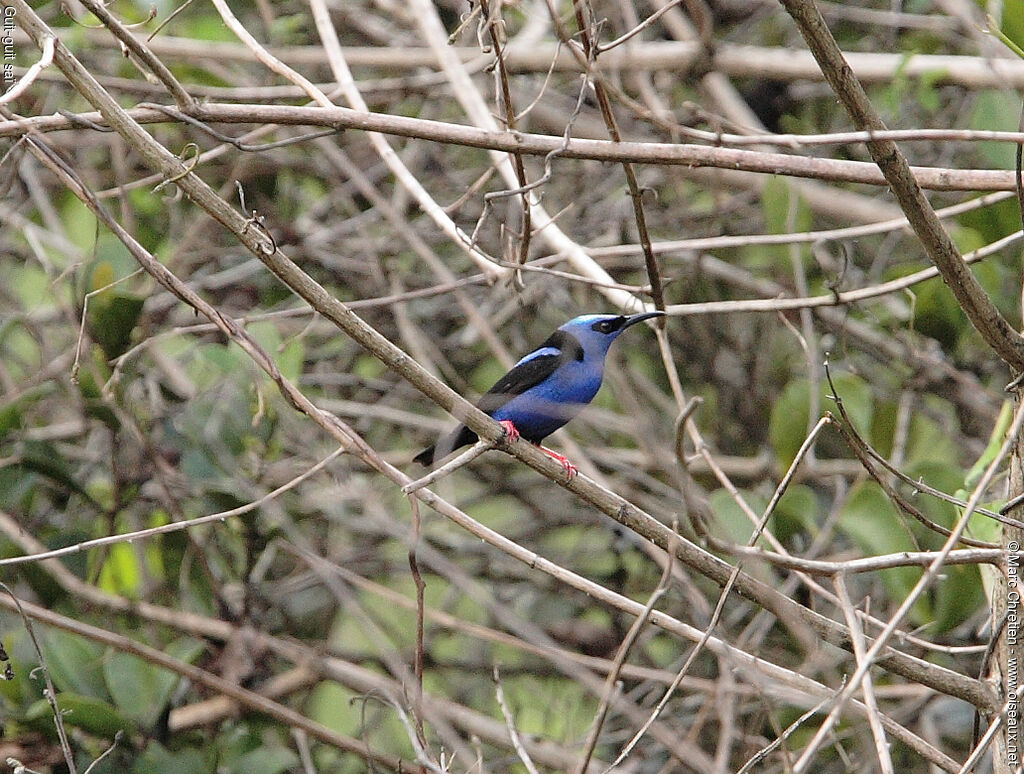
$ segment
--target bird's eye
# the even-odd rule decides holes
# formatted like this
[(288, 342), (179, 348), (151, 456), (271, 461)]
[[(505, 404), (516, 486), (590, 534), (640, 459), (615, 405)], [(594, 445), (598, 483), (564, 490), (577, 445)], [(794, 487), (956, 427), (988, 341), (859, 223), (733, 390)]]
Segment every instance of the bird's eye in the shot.
[(601, 332), (608, 333), (611, 329), (611, 323), (608, 321), (603, 321), (600, 325)]

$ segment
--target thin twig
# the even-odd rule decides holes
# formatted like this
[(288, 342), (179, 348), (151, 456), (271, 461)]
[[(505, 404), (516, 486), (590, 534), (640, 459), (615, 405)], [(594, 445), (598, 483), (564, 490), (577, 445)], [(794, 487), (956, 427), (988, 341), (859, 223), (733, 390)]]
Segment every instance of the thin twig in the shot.
[(673, 552), (669, 550), (659, 582), (649, 597), (642, 614), (635, 619), (618, 649), (605, 681), (604, 690), (585, 742), (579, 765), (576, 769), (576, 774), (584, 774), (588, 769), (610, 706), (613, 693), (620, 676), (622, 668), (657, 602), (666, 593), (674, 566)]
[(684, 0), (673, 0), (663, 6), (646, 18), (640, 23), (622, 35), (606, 44), (600, 44), (596, 47), (598, 54), (603, 54), (626, 42), (644, 30), (652, 25), (663, 15), (673, 8), (680, 4)]
[(98, 765), (108, 756), (114, 751), (124, 734), (123, 730), (119, 729), (115, 734), (114, 738), (110, 745), (96, 758), (90, 764), (86, 769), (84, 774), (91, 774), (94, 768)]
[(71, 774), (76, 774), (77, 768), (63, 720), (63, 713), (60, 708), (57, 699), (58, 693), (51, 679), (50, 672), (32, 623), (32, 618), (23, 603), (5, 583), (0, 582), (0, 589), (8, 595), (13, 602), (13, 606), (22, 619), (37, 658), (39, 662), (39, 668), (42, 673), (45, 684), (44, 697), (50, 706), (64, 759)]
[(450, 474), (454, 471), (464, 466), (495, 446), (492, 442), (480, 439), (472, 447), (445, 464), (433, 470), (426, 475), (405, 485), (401, 488), (402, 494), (410, 494), (419, 490)]
[(409, 497), (412, 515), (412, 530), (408, 554), (408, 560), (416, 591), (416, 639), (414, 663), (414, 675), (416, 682), (413, 705), (416, 733), (422, 747), (426, 750), (427, 744), (423, 726), (422, 706), (423, 688), (424, 644), (424, 594), (426, 585), (421, 574), (416, 556), (416, 547), (420, 538), (420, 516), (418, 503), (415, 498)]
[(766, 759), (768, 755), (784, 743), (813, 716), (830, 707), (836, 700), (836, 694), (824, 699), (819, 703), (805, 712), (785, 729), (785, 731), (756, 753), (738, 770), (736, 774), (747, 774)]
[(19, 80), (4, 93), (0, 95), (0, 105), (10, 103), (19, 98), (52, 62), (55, 49), (55, 38), (51, 36), (44, 39), (40, 58), (22, 76)]
[(174, 99), (179, 108), (186, 110), (196, 102), (193, 98), (172, 73), (144, 42), (134, 35), (130, 31), (117, 17), (112, 14), (104, 3), (99, 0), (80, 0), (83, 6), (96, 16), (102, 23), (115, 36), (119, 43), (147, 68), (164, 86)]
[[(861, 681), (864, 703), (867, 709), (868, 722), (873, 736), (881, 774), (894, 774), (894, 768), (885, 733), (879, 718), (879, 712), (873, 684), (869, 671), (865, 671)], [(859, 664), (865, 658), (866, 648), (866, 640), (848, 593), (844, 576), (840, 574), (833, 577), (833, 585), (847, 624), (850, 628), (855, 657)]]
[(522, 743), (520, 736), (515, 726), (514, 720), (506, 702), (497, 665), (493, 667), (492, 677), (495, 688), (496, 698), (505, 721), (513, 748), (529, 774), (540, 774)]
[[(200, 121), (250, 124), (255, 121), (285, 125), (327, 126), (336, 129), (352, 129), (428, 140), (507, 153), (517, 150), (525, 155), (542, 157), (563, 147), (563, 137), (519, 132), (514, 135), (452, 123), (338, 107), (327, 108), (277, 105), (218, 103), (198, 103), (187, 113)], [(876, 165), (865, 162), (679, 143), (619, 142), (574, 138), (558, 153), (563, 158), (689, 167), (710, 167), (759, 173), (882, 186), (888, 184)], [(961, 169), (914, 166), (911, 171), (922, 188), (937, 191), (1015, 191), (1015, 173), (1011, 170)], [(31, 126), (50, 131), (70, 126), (71, 122), (62, 116), (32, 119)], [(166, 117), (159, 111), (135, 109), (131, 115), (146, 123), (166, 121)], [(0, 137), (25, 134), (19, 122), (0, 123)], [(537, 227), (542, 229), (550, 218), (545, 218)], [(1011, 133), (1019, 143), (1020, 133)], [(468, 244), (468, 235), (460, 237)]]

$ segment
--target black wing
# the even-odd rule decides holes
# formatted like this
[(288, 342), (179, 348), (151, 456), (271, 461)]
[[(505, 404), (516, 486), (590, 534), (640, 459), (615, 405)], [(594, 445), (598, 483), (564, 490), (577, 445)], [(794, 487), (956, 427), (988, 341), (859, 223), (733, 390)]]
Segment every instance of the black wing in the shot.
[(491, 415), (514, 397), (539, 384), (552, 375), (564, 359), (562, 352), (558, 354), (550, 354), (540, 355), (515, 366), (495, 383), (477, 402), (477, 407), (486, 414)]
[[(477, 408), (490, 416), (514, 397), (540, 383), (551, 375), (562, 361), (563, 354), (540, 355), (514, 367), (497, 382), (477, 403)], [(452, 451), (477, 441), (478, 435), (464, 425), (460, 425), (457, 429), (443, 439), (436, 445), (423, 450), (413, 460), (427, 466), (447, 456)]]
[[(564, 362), (583, 359), (583, 350), (578, 341), (569, 334), (557, 329), (538, 349), (556, 349), (557, 353), (539, 355), (515, 366), (495, 383), (480, 399), (476, 404), (479, 409), (490, 416), (514, 397), (543, 382)], [(475, 442), (479, 437), (463, 424), (436, 445), (422, 451), (413, 460), (426, 466), (446, 456), (454, 450)]]
[(583, 348), (574, 337), (560, 330), (556, 330), (537, 350), (549, 349), (558, 351), (550, 354), (539, 355), (517, 365), (501, 378), (478, 400), (477, 407), (490, 416), (512, 398), (539, 384), (552, 375), (561, 364), (573, 360), (583, 360)]

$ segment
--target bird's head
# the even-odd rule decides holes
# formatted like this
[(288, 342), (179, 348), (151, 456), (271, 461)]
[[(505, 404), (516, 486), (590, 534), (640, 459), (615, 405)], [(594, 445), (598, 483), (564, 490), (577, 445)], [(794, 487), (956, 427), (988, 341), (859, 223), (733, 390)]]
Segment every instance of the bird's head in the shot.
[(623, 331), (644, 320), (664, 315), (663, 311), (655, 311), (628, 316), (593, 314), (579, 316), (562, 325), (559, 330), (571, 335), (582, 345), (585, 356), (598, 356), (603, 358), (611, 344)]

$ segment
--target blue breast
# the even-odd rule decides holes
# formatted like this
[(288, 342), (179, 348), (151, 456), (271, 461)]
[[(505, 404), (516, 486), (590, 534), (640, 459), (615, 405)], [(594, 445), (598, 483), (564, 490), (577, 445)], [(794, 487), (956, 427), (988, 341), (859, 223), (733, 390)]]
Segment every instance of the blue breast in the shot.
[(526, 440), (537, 443), (576, 416), (597, 394), (602, 382), (603, 361), (596, 364), (573, 360), (563, 364), (546, 380), (514, 397), (492, 414), (495, 420), (511, 420)]

